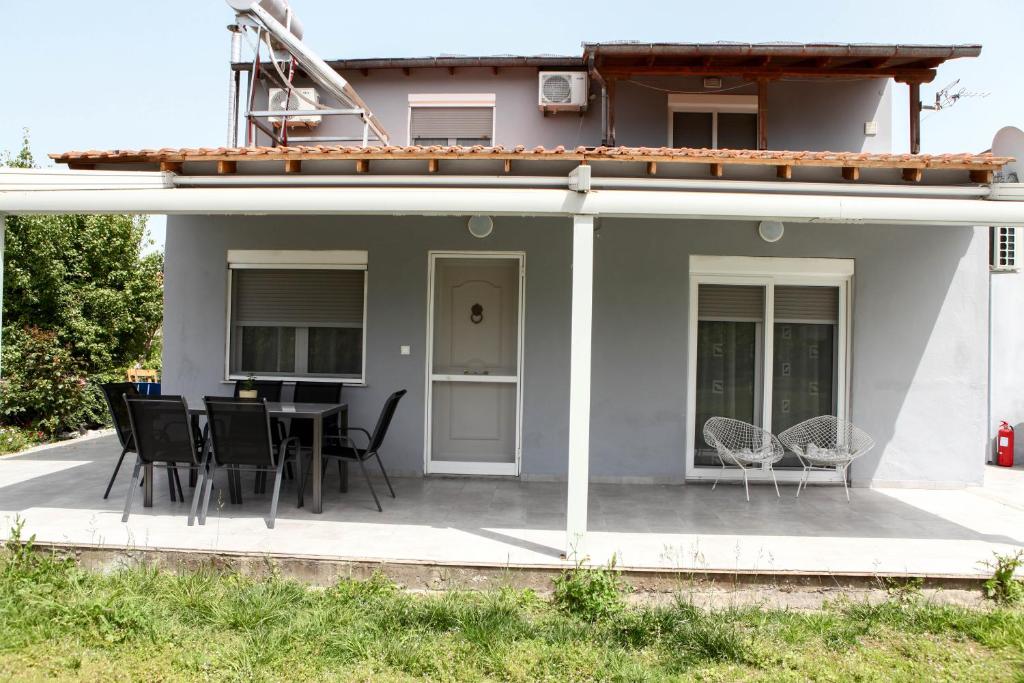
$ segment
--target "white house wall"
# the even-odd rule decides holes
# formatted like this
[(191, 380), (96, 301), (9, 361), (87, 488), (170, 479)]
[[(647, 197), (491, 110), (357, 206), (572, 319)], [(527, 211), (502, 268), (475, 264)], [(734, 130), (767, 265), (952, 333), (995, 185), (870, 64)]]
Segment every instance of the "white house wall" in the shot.
[(991, 431), (993, 439), (1000, 421), (1005, 420), (1015, 428), (1015, 462), (1024, 462), (1024, 349), (1021, 342), (1024, 338), (1024, 275), (1020, 272), (1004, 272), (991, 274), (992, 345), (991, 354), (992, 373), (991, 378)]
[[(852, 469), (854, 482), (886, 485), (953, 486), (981, 481), (985, 454), (987, 273), (987, 232), (975, 228), (789, 224), (780, 243), (763, 243), (751, 222), (600, 219), (594, 244), (593, 380), (590, 447), (592, 480), (681, 481), (684, 469), (689, 254), (855, 258), (851, 384), (853, 420), (874, 436), (879, 446)], [(496, 217), (494, 235), (481, 241), (468, 235), (465, 217), (171, 217), (168, 224), (165, 285), (164, 390), (197, 401), (205, 394), (223, 394), (226, 281), (226, 249), (364, 249), (368, 251), (367, 386), (346, 389), (353, 424), (371, 425), (386, 395), (399, 388), (409, 389), (389, 435), (386, 455), (394, 471), (422, 473), (423, 452), (427, 258), (430, 250), (521, 250), (527, 252), (522, 469), (526, 478), (564, 478), (566, 469), (572, 221), (568, 219)], [(398, 354), (404, 343), (413, 347), (409, 357)]]

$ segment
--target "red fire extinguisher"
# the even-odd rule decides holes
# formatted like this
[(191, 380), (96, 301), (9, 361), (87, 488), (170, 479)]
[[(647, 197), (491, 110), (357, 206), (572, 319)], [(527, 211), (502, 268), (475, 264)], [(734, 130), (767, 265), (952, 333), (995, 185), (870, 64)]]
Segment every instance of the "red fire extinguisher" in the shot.
[(1002, 421), (997, 437), (997, 465), (1005, 467), (1012, 467), (1014, 462), (1014, 429), (1007, 422)]

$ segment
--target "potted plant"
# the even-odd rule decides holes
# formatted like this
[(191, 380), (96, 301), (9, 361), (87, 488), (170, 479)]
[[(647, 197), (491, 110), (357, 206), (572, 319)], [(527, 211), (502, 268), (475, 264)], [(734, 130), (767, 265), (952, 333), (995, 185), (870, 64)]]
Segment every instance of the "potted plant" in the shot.
[(250, 399), (254, 399), (258, 398), (258, 392), (256, 388), (256, 376), (249, 374), (242, 382), (239, 392), (239, 398)]

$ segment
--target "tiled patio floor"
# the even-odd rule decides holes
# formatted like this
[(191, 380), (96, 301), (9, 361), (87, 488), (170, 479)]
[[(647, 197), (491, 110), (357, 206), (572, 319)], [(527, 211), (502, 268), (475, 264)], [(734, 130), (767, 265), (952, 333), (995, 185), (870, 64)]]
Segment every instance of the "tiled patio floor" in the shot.
[[(169, 502), (164, 473), (157, 473), (154, 508), (142, 508), (140, 490), (129, 524), (121, 524), (120, 516), (131, 468), (128, 458), (109, 500), (100, 497), (119, 449), (113, 436), (107, 435), (0, 459), (0, 536), (5, 536), (15, 515), (26, 519), (26, 530), (42, 541), (120, 546), (231, 551), (360, 559), (405, 560), (462, 564), (558, 565), (564, 539), (565, 484), (488, 479), (397, 479), (397, 499), (383, 498), (384, 513), (377, 513), (364, 483), (353, 473), (350, 493), (338, 494), (336, 472), (328, 472), (323, 515), (296, 508), (294, 484), (285, 482), (277, 527), (269, 531), (262, 520), (269, 507), (269, 495), (253, 496), (251, 480), (245, 483), (245, 502), (241, 507), (218, 501), (217, 488), (206, 527), (187, 527), (185, 504)], [(591, 485), (587, 555), (600, 562), (615, 554), (623, 567), (679, 569), (976, 575), (984, 572), (978, 562), (1024, 546), (1024, 470), (992, 470), (990, 486), (953, 491), (853, 489), (853, 502), (847, 503), (840, 488), (813, 487), (796, 499), (794, 486), (784, 486), (781, 500), (770, 487), (754, 486), (747, 504), (741, 486), (690, 486)]]

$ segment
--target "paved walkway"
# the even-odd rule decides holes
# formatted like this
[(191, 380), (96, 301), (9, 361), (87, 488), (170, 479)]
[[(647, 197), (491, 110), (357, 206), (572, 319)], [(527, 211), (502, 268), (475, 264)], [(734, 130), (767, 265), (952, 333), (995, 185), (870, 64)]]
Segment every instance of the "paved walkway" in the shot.
[[(383, 498), (384, 513), (377, 513), (365, 485), (354, 475), (350, 493), (338, 494), (336, 472), (328, 472), (323, 515), (296, 508), (294, 484), (286, 481), (276, 529), (267, 530), (263, 518), (269, 508), (269, 495), (252, 495), (252, 481), (245, 481), (245, 500), (242, 506), (228, 504), (225, 489), (215, 488), (207, 526), (187, 527), (185, 504), (169, 502), (165, 474), (158, 472), (154, 508), (142, 508), (140, 489), (130, 521), (123, 525), (120, 516), (131, 470), (130, 455), (108, 500), (101, 497), (119, 449), (112, 434), (0, 458), (0, 538), (18, 514), (40, 541), (130, 547), (194, 549), (362, 559), (498, 565), (559, 565), (564, 535), (565, 484), (486, 479), (405, 478), (395, 482), (398, 499)], [(775, 572), (983, 575), (982, 560), (1024, 547), (1024, 470), (991, 470), (987, 486), (955, 491), (854, 489), (851, 504), (836, 487), (813, 487), (796, 499), (794, 486), (783, 486), (781, 500), (769, 486), (752, 487), (750, 503), (744, 500), (742, 486), (690, 486), (591, 485), (590, 530), (585, 553), (600, 563), (615, 554), (622, 567)]]

